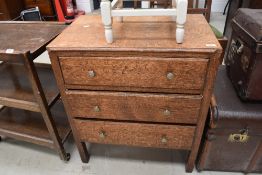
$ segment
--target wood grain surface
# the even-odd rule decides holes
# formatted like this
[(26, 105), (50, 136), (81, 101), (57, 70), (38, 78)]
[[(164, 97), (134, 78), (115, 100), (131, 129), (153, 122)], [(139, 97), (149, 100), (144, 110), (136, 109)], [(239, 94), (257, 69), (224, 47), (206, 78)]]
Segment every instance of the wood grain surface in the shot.
[(114, 92), (80, 91), (67, 91), (66, 94), (67, 101), (70, 107), (71, 111), (71, 116), (77, 117), (90, 118), (109, 119), (120, 120), (143, 121), (154, 122), (177, 123), (183, 123), (194, 124), (197, 122), (197, 118), (200, 107), (201, 100), (201, 96), (191, 96), (179, 95), (153, 94), (136, 93)]
[[(191, 89), (201, 91), (203, 87), (205, 79), (208, 60), (207, 59), (175, 58), (162, 58), (140, 57), (68, 57), (61, 57), (60, 62), (65, 84), (79, 85), (119, 87), (134, 87), (168, 89), (173, 89), (173, 92), (177, 92), (177, 89), (182, 90)], [(96, 75), (93, 77), (89, 77), (87, 73), (92, 70)], [(171, 79), (167, 79), (167, 74), (172, 73), (174, 77)], [(163, 89), (158, 91), (164, 91)]]
[[(27, 141), (37, 144), (50, 147), (55, 149), (52, 138), (49, 133), (48, 129), (41, 114), (37, 112), (32, 112), (27, 110), (15, 109), (17, 108), (4, 107), (0, 113), (0, 134), (6, 136), (20, 140)], [(61, 100), (55, 104), (51, 110), (53, 115), (53, 119), (57, 129), (59, 135), (62, 142), (67, 138), (71, 131), (68, 121), (66, 118), (66, 114)]]
[(11, 21), (13, 22), (0, 22), (0, 41), (4, 41), (5, 42), (0, 42), (0, 55), (3, 54), (7, 54), (6, 51), (8, 49), (13, 49), (11, 54), (10, 52), (9, 55), (16, 54), (24, 54), (30, 51), (30, 53), (34, 55), (39, 49), (43, 48), (42, 53), (45, 49), (45, 46), (55, 37), (62, 32), (65, 27), (65, 25), (61, 25), (61, 23), (53, 23), (33, 22), (17, 22)]
[(100, 16), (81, 16), (48, 46), (49, 50), (81, 50), (84, 48), (85, 50), (108, 51), (121, 51), (126, 50), (131, 51), (135, 50), (146, 51), (158, 51), (162, 50), (171, 51), (201, 52), (213, 52), (221, 48), (221, 47), (203, 15), (193, 15), (189, 14), (187, 17), (187, 21), (185, 25), (185, 36), (183, 44), (176, 44), (176, 23), (169, 17), (124, 17), (124, 23), (119, 23), (115, 20), (113, 24), (113, 33), (115, 40), (112, 44), (107, 44), (104, 35), (104, 27)]
[[(130, 123), (116, 122), (95, 121), (87, 120), (81, 120), (75, 119), (74, 122), (78, 130), (81, 141), (87, 141), (92, 143), (117, 144), (138, 146), (149, 147), (184, 149), (187, 150), (191, 148), (192, 145), (193, 135), (196, 127), (190, 126), (169, 125), (149, 124)], [(161, 139), (165, 138), (165, 142)]]

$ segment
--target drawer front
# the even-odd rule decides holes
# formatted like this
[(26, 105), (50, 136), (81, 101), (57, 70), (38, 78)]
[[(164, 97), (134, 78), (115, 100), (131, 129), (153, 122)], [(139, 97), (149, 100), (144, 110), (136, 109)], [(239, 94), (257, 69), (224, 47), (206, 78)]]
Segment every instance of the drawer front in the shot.
[(174, 58), (145, 58), (123, 57), (119, 58), (115, 57), (60, 57), (60, 63), (65, 83), (65, 84), (70, 85), (102, 86), (107, 87), (128, 87), (147, 88), (172, 89), (175, 93), (178, 89), (182, 93), (184, 89), (201, 91), (203, 87), (206, 74), (208, 59)]
[(195, 96), (175, 95), (171, 94), (167, 95), (135, 93), (115, 92), (101, 92), (89, 91), (66, 91), (66, 98), (71, 110), (70, 111), (71, 116), (76, 117), (92, 118), (107, 119), (122, 120), (141, 121), (160, 122), (173, 123), (181, 123), (196, 124), (201, 102), (201, 96)]
[(89, 142), (94, 143), (119, 144), (124, 145), (132, 145), (137, 146), (150, 147), (169, 148), (190, 150), (191, 149), (195, 127), (191, 126), (168, 125), (146, 124), (133, 123), (115, 122), (96, 121), (75, 119), (74, 122), (79, 134), (80, 140)]

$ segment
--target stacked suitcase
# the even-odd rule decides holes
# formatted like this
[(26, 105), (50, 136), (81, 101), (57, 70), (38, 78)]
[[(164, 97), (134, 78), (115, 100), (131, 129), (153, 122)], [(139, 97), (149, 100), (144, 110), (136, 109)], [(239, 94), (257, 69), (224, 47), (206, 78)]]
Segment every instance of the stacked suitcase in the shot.
[(262, 100), (262, 44), (262, 10), (260, 9), (256, 10), (252, 9), (240, 9), (237, 13), (232, 22), (232, 26), (233, 30), (230, 49), (228, 53), (226, 63), (229, 76), (238, 94), (242, 100)]
[(251, 172), (262, 173), (262, 41), (262, 10), (240, 9), (236, 14), (232, 22), (233, 33), (232, 33), (230, 50), (225, 60), (226, 66), (221, 65), (219, 69), (215, 85), (214, 92), (211, 102), (209, 115), (209, 119), (203, 139), (202, 149), (200, 151), (198, 165), (198, 170), (229, 171), (239, 171), (247, 173)]

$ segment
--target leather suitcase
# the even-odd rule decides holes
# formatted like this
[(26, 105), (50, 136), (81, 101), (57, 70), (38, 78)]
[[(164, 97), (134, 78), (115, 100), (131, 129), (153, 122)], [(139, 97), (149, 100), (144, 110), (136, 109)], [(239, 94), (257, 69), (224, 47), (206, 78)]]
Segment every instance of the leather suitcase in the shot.
[(232, 25), (233, 31), (232, 36), (230, 41), (231, 45), (227, 54), (225, 64), (226, 62), (228, 74), (239, 96), (243, 100), (262, 100), (262, 29), (262, 9), (239, 9), (236, 14), (232, 21)]
[(203, 137), (202, 144), (197, 165), (198, 170), (226, 171), (251, 172), (262, 173), (262, 103), (244, 103), (238, 98), (230, 81), (226, 75), (226, 70), (225, 66), (220, 66), (218, 72), (214, 90), (214, 94), (211, 103), (209, 114), (209, 119)]
[(224, 37), (225, 35), (228, 39), (231, 36), (232, 32), (231, 21), (234, 16), (236, 12), (239, 8), (245, 8), (258, 9), (262, 9), (262, 1), (260, 0), (230, 0), (229, 2), (227, 14), (226, 21), (224, 29)]

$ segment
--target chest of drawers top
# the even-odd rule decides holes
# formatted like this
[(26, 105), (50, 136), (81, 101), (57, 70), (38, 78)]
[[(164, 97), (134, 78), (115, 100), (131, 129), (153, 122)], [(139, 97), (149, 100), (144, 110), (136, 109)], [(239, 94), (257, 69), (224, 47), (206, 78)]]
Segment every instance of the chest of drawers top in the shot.
[[(183, 44), (177, 44), (175, 38), (176, 34), (176, 23), (172, 21), (172, 19), (168, 17), (125, 17), (123, 24), (116, 21), (113, 24), (113, 33), (115, 40), (112, 44), (108, 44), (105, 40), (104, 33), (104, 27), (101, 21), (101, 16), (81, 16), (73, 23), (59, 36), (48, 46), (48, 49), (52, 51), (98, 51), (102, 55), (101, 51), (110, 52), (113, 57), (114, 54), (121, 55), (130, 55), (128, 56), (146, 54), (158, 56), (161, 54), (161, 57), (167, 57), (172, 56), (166, 53), (174, 52), (183, 54), (183, 57), (204, 57), (208, 53), (213, 53), (218, 50), (221, 50), (221, 47), (214, 35), (203, 15), (187, 15), (188, 19), (185, 28), (185, 39)], [(194, 53), (194, 55), (188, 55), (185, 53)], [(104, 53), (105, 56), (108, 56), (108, 53)], [(118, 51), (118, 54), (113, 52)], [(97, 54), (93, 52), (90, 54)]]
[(213, 55), (217, 52), (221, 52), (221, 48), (218, 42), (203, 15), (188, 15), (188, 19), (185, 28), (185, 39), (183, 44), (177, 44), (175, 38), (176, 24), (169, 17), (130, 17), (125, 18), (123, 23), (115, 22), (113, 32), (115, 40), (113, 44), (109, 44), (105, 41), (104, 34), (104, 27), (99, 16), (81, 16), (58, 36), (48, 47), (50, 53), (54, 55), (50, 58), (58, 57), (60, 66), (63, 77), (63, 83), (67, 89), (111, 90), (124, 91), (156, 92), (196, 94), (201, 94), (204, 87), (210, 59), (215, 58)]

